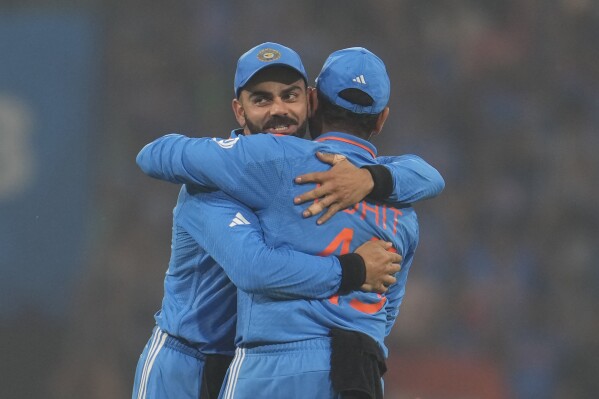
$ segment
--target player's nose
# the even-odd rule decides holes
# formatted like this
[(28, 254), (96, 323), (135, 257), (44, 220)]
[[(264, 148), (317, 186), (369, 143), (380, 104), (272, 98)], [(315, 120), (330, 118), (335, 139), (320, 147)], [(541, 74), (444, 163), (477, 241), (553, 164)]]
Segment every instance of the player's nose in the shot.
[(286, 115), (288, 112), (288, 108), (286, 103), (282, 99), (278, 97), (274, 99), (270, 108), (270, 114), (273, 115)]

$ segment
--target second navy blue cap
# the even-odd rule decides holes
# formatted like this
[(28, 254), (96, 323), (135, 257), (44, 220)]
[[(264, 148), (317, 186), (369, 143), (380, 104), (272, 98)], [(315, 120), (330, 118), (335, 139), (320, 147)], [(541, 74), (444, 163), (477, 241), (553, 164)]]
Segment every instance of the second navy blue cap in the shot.
[(285, 66), (296, 70), (304, 79), (307, 83), (307, 75), (300, 57), (295, 51), (283, 45), (272, 42), (265, 42), (249, 50), (240, 57), (237, 64), (234, 81), (234, 87), (235, 95), (238, 96), (240, 91), (256, 73), (267, 67), (276, 66)]

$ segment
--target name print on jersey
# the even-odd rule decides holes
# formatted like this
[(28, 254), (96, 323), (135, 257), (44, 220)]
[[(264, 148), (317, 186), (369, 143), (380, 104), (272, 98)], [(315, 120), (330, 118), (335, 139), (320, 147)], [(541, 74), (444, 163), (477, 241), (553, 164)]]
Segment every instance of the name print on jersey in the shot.
[[(343, 212), (350, 214), (358, 214), (363, 221), (368, 217), (372, 217), (376, 225), (383, 228), (385, 230), (392, 227), (392, 232), (395, 236), (397, 232), (398, 217), (403, 215), (402, 211), (393, 207), (382, 204), (370, 204), (364, 201), (358, 203), (352, 208), (345, 209)], [(388, 220), (393, 225), (391, 226), (388, 225)]]

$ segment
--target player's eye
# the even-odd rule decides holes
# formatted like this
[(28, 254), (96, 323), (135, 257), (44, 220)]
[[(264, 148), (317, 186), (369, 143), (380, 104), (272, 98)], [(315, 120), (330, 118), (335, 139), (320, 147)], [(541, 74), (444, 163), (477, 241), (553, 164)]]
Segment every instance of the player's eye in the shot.
[(267, 104), (269, 103), (269, 99), (267, 97), (263, 96), (256, 96), (252, 98), (252, 103), (258, 106), (262, 106)]
[(284, 96), (284, 100), (290, 102), (292, 102), (297, 101), (297, 100), (299, 96), (297, 92), (290, 92)]

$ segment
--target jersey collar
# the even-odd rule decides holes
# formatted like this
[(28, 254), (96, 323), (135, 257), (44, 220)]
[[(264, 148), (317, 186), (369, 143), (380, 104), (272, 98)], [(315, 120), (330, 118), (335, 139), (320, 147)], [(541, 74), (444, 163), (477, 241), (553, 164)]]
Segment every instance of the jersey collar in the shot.
[(358, 152), (364, 152), (370, 155), (375, 160), (377, 153), (376, 147), (371, 143), (365, 140), (353, 135), (345, 133), (337, 132), (330, 132), (323, 134), (313, 141), (320, 142), (339, 142), (348, 144), (359, 148)]
[(243, 130), (242, 128), (238, 128), (231, 131), (230, 138), (235, 138), (244, 135)]
[[(377, 155), (376, 147), (372, 143), (353, 135), (340, 132), (329, 132), (319, 136), (318, 138), (313, 141), (318, 142), (326, 142), (333, 143), (331, 142), (350, 144), (348, 145), (354, 146), (357, 151), (364, 154), (368, 154), (371, 158), (375, 159)], [(230, 138), (235, 138), (244, 135), (243, 129), (239, 128), (231, 131)]]

